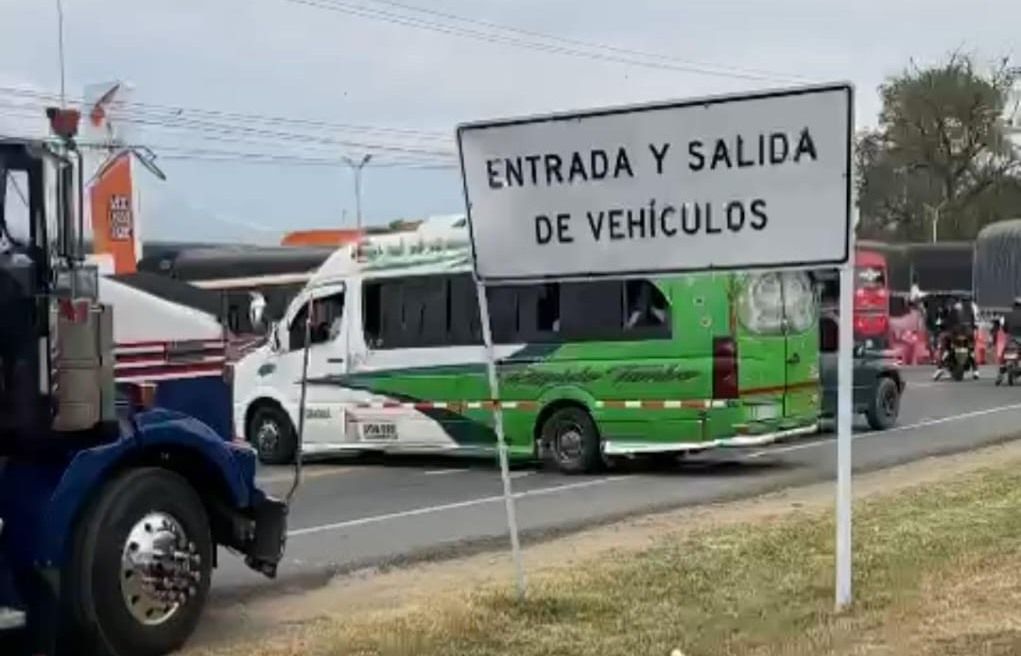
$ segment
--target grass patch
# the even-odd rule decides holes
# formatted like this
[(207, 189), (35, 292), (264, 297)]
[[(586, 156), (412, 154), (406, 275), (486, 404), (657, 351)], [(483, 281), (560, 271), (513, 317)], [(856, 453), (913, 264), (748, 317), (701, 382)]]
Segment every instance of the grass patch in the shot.
[[(608, 552), (595, 561), (530, 577), (527, 601), (518, 604), (510, 588), (482, 589), (466, 595), (439, 599), (427, 609), (402, 610), (384, 617), (339, 618), (313, 623), (294, 642), (243, 649), (250, 656), (281, 656), (285, 654), (411, 656), (566, 655), (633, 656), (682, 650), (685, 655), (860, 653), (1010, 653), (1021, 648), (1021, 626), (991, 627), (949, 635), (934, 635), (929, 624), (934, 613), (965, 612), (960, 604), (979, 598), (989, 583), (976, 583), (975, 576), (1017, 569), (1021, 563), (1021, 470), (1016, 462), (889, 496), (872, 498), (856, 505), (854, 531), (855, 607), (845, 615), (833, 613), (833, 575), (834, 527), (832, 513), (796, 511), (776, 520), (670, 535), (644, 551)], [(940, 592), (955, 586), (955, 593), (941, 596)]]

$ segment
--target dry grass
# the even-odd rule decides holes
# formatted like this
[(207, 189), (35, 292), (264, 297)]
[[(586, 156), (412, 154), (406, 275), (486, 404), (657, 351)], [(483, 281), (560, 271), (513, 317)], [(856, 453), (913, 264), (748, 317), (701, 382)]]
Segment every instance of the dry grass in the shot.
[(858, 502), (855, 520), (855, 608), (840, 616), (833, 613), (833, 514), (815, 510), (796, 510), (778, 518), (694, 531), (672, 532), (644, 550), (607, 551), (597, 559), (531, 577), (527, 601), (518, 603), (509, 589), (491, 586), (465, 594), (442, 593), (426, 602), (381, 612), (317, 620), (258, 646), (240, 645), (207, 653), (254, 656), (315, 655), (448, 656), (512, 654), (519, 656), (594, 654), (601, 656), (666, 655), (679, 648), (685, 655), (736, 654), (1021, 654), (1021, 545), (1021, 466), (1014, 462)]

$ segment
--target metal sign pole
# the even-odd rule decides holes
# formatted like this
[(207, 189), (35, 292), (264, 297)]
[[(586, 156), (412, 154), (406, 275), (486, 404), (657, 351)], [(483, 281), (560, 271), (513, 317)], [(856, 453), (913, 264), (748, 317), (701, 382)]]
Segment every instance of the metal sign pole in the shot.
[(514, 565), (517, 592), (519, 600), (523, 600), (525, 593), (525, 575), (519, 539), (514, 498), (513, 497), (509, 470), (508, 453), (503, 424), (503, 413), (500, 401), (499, 383), (497, 375), (488, 304), (485, 285), (482, 281), (476, 280), (476, 288), (480, 312), (481, 329), (486, 351), (487, 368), (490, 391), (490, 398), (493, 404), (494, 429), (496, 434), (505, 506)]
[(854, 265), (852, 260), (840, 268), (840, 303), (838, 369), (837, 454), (836, 524), (836, 606), (838, 610), (846, 608), (852, 602), (852, 548), (851, 543), (852, 497), (852, 404), (853, 350), (854, 346), (853, 320)]

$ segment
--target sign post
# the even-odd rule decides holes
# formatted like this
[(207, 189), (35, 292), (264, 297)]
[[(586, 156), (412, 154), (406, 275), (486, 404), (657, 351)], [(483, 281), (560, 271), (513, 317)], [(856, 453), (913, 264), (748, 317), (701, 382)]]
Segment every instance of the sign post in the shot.
[(503, 422), (503, 413), (499, 388), (487, 295), (484, 283), (480, 280), (476, 280), (476, 288), (479, 304), (481, 329), (486, 352), (488, 381), (490, 389), (490, 398), (493, 405), (494, 429), (496, 435), (505, 506), (512, 551), (512, 556), (515, 572), (516, 587), (519, 600), (524, 598), (526, 587), (522, 554), (521, 554), (515, 505), (512, 489), (509, 469), (508, 454)]
[(851, 254), (853, 90), (849, 84), (832, 84), (784, 90), (464, 124), (457, 131), (473, 260), (485, 339), (511, 537), (519, 576), (519, 586), (523, 586), (510, 484), (506, 469), (498, 384), (485, 291), (487, 285), (643, 277), (709, 271), (841, 268), (837, 605), (850, 601), (850, 408), (852, 270), (848, 264)]
[(853, 332), (853, 310), (854, 268), (853, 263), (846, 263), (840, 269), (839, 343), (838, 361), (837, 455), (836, 523), (836, 559), (835, 586), (836, 608), (840, 611), (850, 605), (852, 598), (852, 558), (851, 535), (852, 497), (852, 386), (853, 366), (852, 357), (854, 345)]

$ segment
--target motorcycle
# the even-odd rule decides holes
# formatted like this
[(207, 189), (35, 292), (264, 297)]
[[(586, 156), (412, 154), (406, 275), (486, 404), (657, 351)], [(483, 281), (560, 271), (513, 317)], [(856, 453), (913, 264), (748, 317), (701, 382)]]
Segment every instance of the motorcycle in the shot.
[(943, 352), (942, 367), (951, 374), (951, 378), (955, 381), (962, 381), (966, 372), (970, 370), (975, 370), (975, 356), (971, 337), (965, 331), (955, 331), (948, 339)]
[(1016, 380), (1021, 379), (1021, 345), (1017, 340), (1011, 339), (1005, 347), (995, 383), (1000, 386), (1005, 379), (1009, 386), (1014, 386)]

